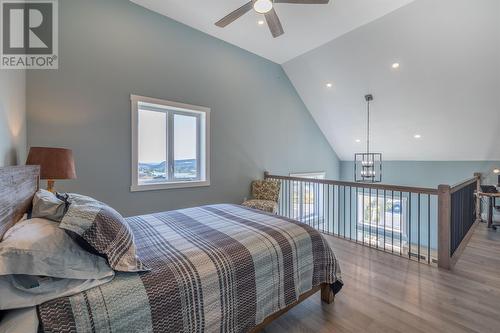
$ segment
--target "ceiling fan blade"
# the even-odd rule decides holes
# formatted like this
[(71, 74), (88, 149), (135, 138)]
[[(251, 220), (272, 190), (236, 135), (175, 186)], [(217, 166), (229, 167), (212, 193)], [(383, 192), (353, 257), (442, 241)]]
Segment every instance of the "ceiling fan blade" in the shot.
[(279, 3), (298, 4), (328, 4), (330, 0), (274, 0), (274, 3)]
[(272, 10), (265, 14), (265, 17), (270, 30), (274, 38), (281, 36), (284, 32), (283, 28), (274, 8)]
[(229, 14), (214, 24), (217, 26), (220, 27), (225, 27), (251, 10), (252, 10), (253, 6), (253, 1), (250, 1), (244, 5)]

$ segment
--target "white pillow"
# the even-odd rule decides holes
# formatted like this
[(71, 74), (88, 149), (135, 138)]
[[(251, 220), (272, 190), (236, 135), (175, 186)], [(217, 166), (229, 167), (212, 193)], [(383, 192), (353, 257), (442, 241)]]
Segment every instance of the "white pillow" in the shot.
[(39, 322), (37, 314), (36, 307), (31, 307), (11, 311), (7, 312), (0, 322), (0, 333), (37, 333), (38, 331)]
[(105, 259), (94, 255), (84, 250), (63, 230), (58, 227), (58, 223), (43, 219), (36, 218), (20, 222), (7, 231), (2, 242), (0, 242), (0, 296), (0, 310), (13, 309), (34, 306), (64, 296), (69, 296), (111, 281), (114, 276), (114, 272), (108, 265)]
[(45, 276), (60, 278), (85, 279), (99, 279), (110, 276), (113, 272), (104, 258), (91, 254), (80, 247), (65, 231), (58, 227), (58, 223), (44, 219), (36, 218), (19, 222), (7, 231), (0, 245), (0, 275), (19, 274)]

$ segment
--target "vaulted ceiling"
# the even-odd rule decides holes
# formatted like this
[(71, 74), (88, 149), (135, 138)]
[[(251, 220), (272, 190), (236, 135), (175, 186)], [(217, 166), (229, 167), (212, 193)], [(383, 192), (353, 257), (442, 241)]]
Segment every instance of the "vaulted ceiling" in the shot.
[(332, 0), (326, 5), (279, 4), (275, 4), (275, 9), (284, 28), (285, 34), (275, 39), (271, 35), (266, 25), (259, 25), (258, 21), (265, 17), (252, 10), (225, 28), (220, 28), (214, 25), (215, 22), (251, 0), (130, 0), (135, 3), (218, 38), (240, 47), (275, 62), (281, 64), (296, 57), (354, 29), (386, 14), (414, 0)]
[[(366, 113), (364, 94), (372, 93), (375, 99), (372, 105), (372, 148), (385, 154), (384, 158), (390, 160), (500, 160), (500, 0), (417, 0), (412, 3), (306, 54), (285, 63), (283, 67), (326, 137), (342, 160), (352, 160), (355, 152), (361, 152), (365, 149)], [(399, 69), (392, 69), (393, 63), (399, 63)], [(331, 82), (332, 88), (325, 87)]]
[[(342, 160), (352, 160), (354, 153), (365, 150), (366, 130), (366, 108), (363, 95), (371, 92), (375, 98), (372, 107), (372, 149), (382, 152), (385, 160), (500, 160), (500, 29), (500, 0), (331, 0), (329, 5), (299, 5), (275, 4), (286, 34), (273, 40), (267, 27), (256, 24), (262, 16), (252, 11), (224, 29), (214, 26), (215, 22), (247, 1), (233, 0), (130, 0), (138, 4), (254, 53), (281, 64), (312, 115), (336, 152)], [(391, 67), (395, 63), (400, 64), (398, 69)]]

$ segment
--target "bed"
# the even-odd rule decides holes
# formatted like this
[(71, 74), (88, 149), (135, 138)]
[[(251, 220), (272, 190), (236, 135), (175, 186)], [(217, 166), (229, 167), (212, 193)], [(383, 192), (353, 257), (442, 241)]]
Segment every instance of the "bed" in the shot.
[[(37, 306), (41, 332), (258, 332), (273, 320), (316, 292), (320, 292), (323, 302), (332, 303), (335, 295), (342, 287), (339, 265), (332, 251), (321, 235), (312, 228), (295, 221), (236, 205), (221, 204), (132, 217), (125, 219), (133, 233), (138, 255), (150, 271), (134, 273), (116, 273), (113, 281), (77, 294), (52, 300)], [(31, 198), (38, 188), (38, 169), (34, 167), (12, 167), (0, 169), (0, 235), (15, 223), (29, 207)]]

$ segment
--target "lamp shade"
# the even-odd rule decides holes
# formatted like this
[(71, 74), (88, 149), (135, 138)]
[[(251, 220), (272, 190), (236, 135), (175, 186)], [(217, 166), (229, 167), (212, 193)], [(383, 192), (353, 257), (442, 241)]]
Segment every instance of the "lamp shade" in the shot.
[(72, 150), (61, 148), (31, 147), (30, 149), (26, 163), (28, 165), (39, 165), (41, 170), (41, 179), (53, 180), (68, 179), (76, 179), (76, 173)]

